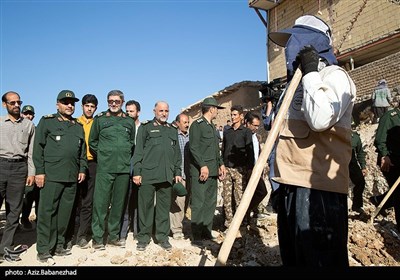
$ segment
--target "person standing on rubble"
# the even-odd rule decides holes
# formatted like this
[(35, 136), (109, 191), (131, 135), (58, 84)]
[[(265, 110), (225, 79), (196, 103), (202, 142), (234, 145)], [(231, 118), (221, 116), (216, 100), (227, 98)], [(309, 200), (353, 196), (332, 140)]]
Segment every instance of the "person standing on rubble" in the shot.
[(269, 34), (269, 39), (278, 45), (285, 47), (288, 82), (290, 83), (296, 69), (300, 66), (303, 73), (302, 82), (298, 85), (282, 127), (277, 142), (274, 180), (280, 184), (278, 196), (278, 235), (281, 257), (284, 266), (335, 267), (349, 267), (347, 242), (348, 238), (348, 214), (347, 199), (349, 180), (348, 166), (351, 158), (351, 115), (356, 94), (355, 85), (343, 68), (336, 66), (337, 62), (333, 51), (330, 27), (320, 18), (309, 15), (298, 17), (293, 27)]
[[(400, 111), (398, 107), (383, 114), (379, 123), (377, 130), (374, 144), (378, 153), (377, 163), (381, 170), (389, 186), (392, 187), (400, 175), (400, 146), (398, 142), (400, 138)], [(397, 228), (400, 232), (400, 188), (398, 186), (383, 206), (382, 209), (387, 209), (394, 206)], [(370, 202), (377, 207), (387, 194), (387, 191), (383, 194), (370, 197)]]

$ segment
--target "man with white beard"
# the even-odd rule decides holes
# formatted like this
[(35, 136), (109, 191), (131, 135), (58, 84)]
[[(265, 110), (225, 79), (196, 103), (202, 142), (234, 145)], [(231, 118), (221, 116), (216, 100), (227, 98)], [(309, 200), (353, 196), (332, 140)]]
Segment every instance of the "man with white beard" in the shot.
[[(181, 170), (181, 153), (178, 140), (178, 134), (176, 129), (167, 122), (169, 114), (169, 105), (163, 101), (158, 101), (153, 109), (155, 117), (152, 120), (142, 123), (138, 130), (137, 140), (135, 150), (133, 157), (133, 183), (139, 186), (138, 197), (139, 229), (137, 248), (138, 251), (144, 251), (149, 243), (153, 232), (153, 222), (155, 227), (155, 241), (165, 250), (171, 250), (172, 246), (169, 242), (170, 222), (169, 212), (171, 207), (172, 185), (182, 181)], [(156, 202), (154, 205), (154, 197), (156, 197)]]

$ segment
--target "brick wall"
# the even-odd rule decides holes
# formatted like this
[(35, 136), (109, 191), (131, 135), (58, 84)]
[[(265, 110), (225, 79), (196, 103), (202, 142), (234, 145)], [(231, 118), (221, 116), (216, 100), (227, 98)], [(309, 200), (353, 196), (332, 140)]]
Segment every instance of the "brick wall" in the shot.
[[(399, 15), (400, 11), (400, 5), (387, 0), (359, 0), (355, 1), (347, 0), (342, 0), (333, 5), (335, 11), (334, 16), (335, 23), (332, 26), (334, 37), (335, 37), (334, 42), (335, 46), (341, 42), (344, 39), (343, 43), (340, 48), (341, 53), (345, 52), (350, 49), (354, 49), (377, 40), (393, 33), (400, 25), (400, 19)], [(347, 34), (346, 38), (342, 37)]]
[(357, 90), (357, 102), (364, 101), (362, 100), (370, 99), (373, 90), (376, 86), (378, 81), (383, 78), (387, 81), (389, 88), (393, 91), (394, 88), (398, 88), (400, 85), (400, 51), (399, 53), (394, 54), (360, 67), (348, 72), (352, 78), (356, 86)]

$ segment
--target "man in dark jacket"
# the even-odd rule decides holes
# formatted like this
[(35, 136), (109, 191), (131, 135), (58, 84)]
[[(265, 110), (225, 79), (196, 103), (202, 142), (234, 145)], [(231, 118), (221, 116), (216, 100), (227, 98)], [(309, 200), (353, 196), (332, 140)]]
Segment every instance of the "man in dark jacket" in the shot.
[[(244, 116), (242, 105), (235, 105), (231, 107), (231, 113), (232, 125), (224, 132), (222, 148), (222, 154), (226, 171), (226, 176), (223, 182), (223, 190), (222, 194), (224, 206), (225, 219), (225, 223), (226, 228), (229, 228), (236, 210), (240, 203), (244, 191), (254, 165), (254, 154), (252, 137), (252, 133), (250, 129), (244, 126), (243, 122)], [(244, 221), (245, 223), (249, 221)]]

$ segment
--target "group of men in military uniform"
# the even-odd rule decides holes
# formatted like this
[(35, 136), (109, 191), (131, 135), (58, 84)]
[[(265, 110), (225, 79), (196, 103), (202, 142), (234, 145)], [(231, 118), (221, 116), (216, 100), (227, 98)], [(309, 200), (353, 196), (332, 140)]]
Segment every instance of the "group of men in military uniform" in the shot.
[[(122, 111), (124, 101), (123, 93), (117, 90), (111, 91), (106, 98), (110, 109), (97, 115), (90, 130), (85, 132), (81, 122), (71, 116), (75, 111), (75, 103), (79, 101), (71, 90), (62, 90), (57, 97), (57, 113), (43, 116), (35, 130), (32, 158), (36, 170), (35, 177), (36, 186), (40, 189), (41, 197), (38, 207), (39, 216), (37, 223), (37, 243), (38, 261), (45, 262), (51, 261), (53, 255), (64, 256), (72, 253), (66, 247), (65, 238), (77, 191), (77, 185), (85, 181), (88, 167), (87, 154), (92, 152), (92, 160), (98, 163), (96, 173), (96, 186), (93, 199), (92, 247), (97, 250), (105, 249), (104, 244), (123, 247), (119, 237), (124, 206), (129, 184), (131, 168), (131, 158), (133, 165), (133, 183), (139, 187), (139, 230), (137, 250), (145, 250), (150, 241), (155, 226), (155, 242), (168, 251), (172, 247), (168, 240), (170, 229), (170, 213), (173, 185), (182, 182), (181, 156), (176, 129), (167, 122), (169, 111), (168, 103), (161, 101), (157, 102), (154, 109), (155, 119), (142, 123), (135, 139), (135, 121)], [(213, 121), (221, 108), (213, 97), (207, 97), (202, 103), (202, 116), (191, 124), (189, 131), (191, 138), (189, 148), (190, 154), (191, 210), (192, 244), (201, 247), (205, 239), (214, 239), (212, 232), (213, 221), (217, 198), (217, 180), (223, 180), (226, 174), (226, 170), (220, 151)], [(396, 145), (400, 130), (400, 110), (396, 108), (384, 114), (379, 122), (375, 143), (378, 153), (378, 163), (389, 185), (392, 186), (400, 175), (400, 148)], [(394, 207), (398, 228), (400, 223), (400, 187), (385, 204), (385, 208)], [(385, 194), (369, 199), (376, 206), (384, 199)], [(362, 206), (358, 198), (353, 210), (359, 210)], [(360, 168), (365, 169), (365, 161)], [(108, 240), (103, 240), (104, 236), (108, 236)]]
[[(150, 241), (155, 226), (155, 242), (165, 249), (170, 250), (172, 246), (169, 242), (171, 197), (174, 184), (179, 189), (182, 185), (181, 155), (176, 128), (167, 123), (169, 108), (168, 103), (161, 101), (156, 103), (154, 110), (155, 116), (153, 120), (142, 123), (137, 135), (137, 142), (135, 147), (135, 121), (121, 110), (124, 99), (122, 91), (111, 91), (107, 97), (110, 109), (95, 116), (88, 137), (80, 122), (72, 117), (75, 110), (75, 103), (79, 100), (71, 90), (62, 90), (57, 97), (57, 113), (42, 117), (38, 124), (33, 158), (36, 168), (36, 184), (41, 190), (41, 200), (39, 204), (39, 216), (37, 224), (37, 257), (40, 262), (53, 262), (52, 255), (65, 256), (71, 254), (65, 239), (69, 221), (74, 208), (77, 186), (84, 181), (88, 166), (87, 159), (88, 146), (93, 158), (97, 163), (96, 174), (96, 185), (93, 196), (92, 247), (97, 250), (104, 250), (106, 245), (123, 247), (119, 235), (125, 200), (129, 184), (131, 157), (133, 164), (133, 181), (139, 188), (138, 206), (139, 210), (139, 229), (137, 249), (144, 250)], [(195, 138), (191, 147), (191, 175), (194, 186), (192, 201), (192, 223), (194, 244), (203, 239), (211, 238), (212, 222), (216, 203), (217, 179), (224, 177), (224, 167), (220, 155), (214, 127), (212, 120), (216, 117), (219, 106), (214, 98), (208, 98), (203, 101), (204, 114), (191, 129), (194, 135), (199, 134), (199, 141)], [(154, 203), (154, 192), (158, 201)], [(106, 235), (108, 240), (102, 240)]]

